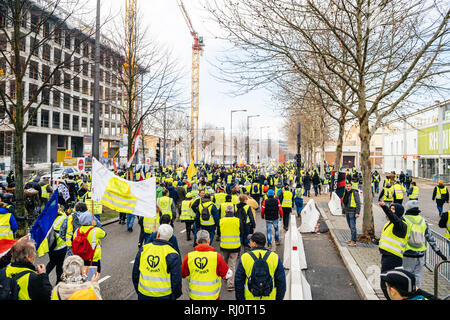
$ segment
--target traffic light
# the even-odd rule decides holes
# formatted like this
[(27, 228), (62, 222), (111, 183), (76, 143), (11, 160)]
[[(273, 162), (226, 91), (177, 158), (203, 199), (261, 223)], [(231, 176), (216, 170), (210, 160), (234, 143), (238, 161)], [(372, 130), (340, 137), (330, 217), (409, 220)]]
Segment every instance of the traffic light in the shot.
[(156, 161), (159, 162), (160, 162), (160, 143), (159, 140), (156, 146)]

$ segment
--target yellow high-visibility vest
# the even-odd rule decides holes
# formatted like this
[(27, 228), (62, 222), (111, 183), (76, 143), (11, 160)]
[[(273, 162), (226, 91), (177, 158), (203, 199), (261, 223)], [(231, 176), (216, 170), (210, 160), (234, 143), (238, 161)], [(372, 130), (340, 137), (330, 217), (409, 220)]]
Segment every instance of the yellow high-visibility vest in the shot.
[(9, 265), (9, 266), (6, 267), (5, 273), (7, 278), (11, 278), (15, 275), (25, 271), (30, 271), (16, 280), (19, 289), (18, 296), (18, 300), (31, 300), (28, 289), (29, 283), (30, 274), (33, 273), (37, 274), (37, 272), (33, 270), (28, 268), (18, 267), (13, 267)]
[(170, 216), (172, 220), (172, 207), (173, 199), (167, 196), (164, 196), (157, 199), (157, 204), (161, 211), (161, 215), (166, 214), (170, 215)]
[(218, 253), (214, 251), (194, 251), (189, 253), (188, 254), (188, 261), (189, 275), (187, 279), (189, 287), (189, 295), (192, 300), (217, 300), (221, 289), (221, 277), (217, 275), (217, 261)]
[[(244, 269), (246, 276), (244, 288), (244, 296), (246, 300), (275, 300), (276, 296), (276, 290), (274, 278), (275, 272), (278, 265), (278, 255), (274, 252), (270, 252), (270, 253), (266, 261), (269, 267), (269, 272), (272, 279), (273, 285), (273, 289), (269, 296), (265, 297), (255, 297), (250, 291), (248, 287), (248, 281), (251, 275), (254, 263), (254, 260), (250, 254), (247, 252), (242, 255), (241, 260), (242, 265)], [(256, 257), (263, 257), (267, 250), (261, 249), (251, 250)]]
[(140, 260), (139, 269), (140, 273), (139, 278), (138, 291), (145, 296), (156, 297), (161, 297), (170, 295), (172, 293), (171, 284), (171, 276), (168, 272), (168, 268), (166, 260), (167, 255), (175, 253), (178, 254), (169, 244), (165, 245), (154, 245), (153, 243), (144, 244)]
[(410, 200), (417, 200), (419, 196), (419, 188), (417, 186), (413, 186), (411, 195), (409, 197)]
[(293, 197), (292, 192), (288, 191), (282, 191), (283, 195), (282, 207), (289, 208), (293, 207), (292, 206), (292, 199)]
[(195, 219), (195, 214), (193, 210), (192, 210), (190, 206), (191, 204), (191, 200), (183, 200), (181, 206), (181, 210), (180, 221), (190, 221)]
[(448, 192), (447, 188), (445, 187), (442, 189), (441, 189), (438, 187), (436, 187), (437, 191), (436, 189), (436, 199), (442, 199), (442, 195), (445, 194), (449, 193)]
[(5, 239), (13, 240), (14, 239), (14, 235), (12, 230), (10, 224), (11, 213), (7, 213), (3, 214), (0, 214), (0, 240)]
[(41, 198), (44, 199), (49, 199), (50, 197), (49, 193), (47, 192), (47, 188), (49, 185), (47, 184), (42, 186), (41, 187)]
[(240, 222), (239, 218), (232, 216), (234, 217), (225, 217), (221, 218), (220, 223), (220, 229), (221, 233), (220, 242), (220, 247), (223, 249), (236, 249), (241, 246), (240, 235)]
[(403, 254), (406, 248), (407, 241), (409, 234), (409, 230), (404, 238), (400, 238), (393, 234), (393, 230), (394, 224), (388, 221), (384, 226), (379, 243), (379, 248), (391, 253), (403, 259)]
[(220, 209), (221, 219), (225, 217), (226, 213), (226, 207), (230, 205), (233, 206), (235, 205), (231, 202), (225, 202), (221, 204)]

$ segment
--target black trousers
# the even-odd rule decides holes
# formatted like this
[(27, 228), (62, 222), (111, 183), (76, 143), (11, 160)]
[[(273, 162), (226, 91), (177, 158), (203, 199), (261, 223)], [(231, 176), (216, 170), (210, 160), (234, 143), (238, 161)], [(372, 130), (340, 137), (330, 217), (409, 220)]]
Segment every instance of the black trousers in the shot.
[(67, 248), (68, 247), (64, 247), (64, 248), (54, 251), (50, 251), (49, 254), (49, 261), (47, 265), (46, 266), (46, 274), (50, 274), (52, 270), (56, 267), (56, 276), (57, 280), (56, 284), (60, 282), (61, 280), (61, 276), (63, 272), (63, 264), (66, 256)]
[(191, 231), (193, 236), (194, 236), (194, 229), (192, 228), (194, 221), (192, 220), (187, 220), (189, 221), (184, 221), (186, 226), (186, 234), (188, 242), (190, 239), (191, 241)]
[(290, 216), (292, 209), (293, 208), (288, 207), (282, 207), (283, 213), (283, 227), (287, 232), (289, 225)]
[[(392, 270), (398, 267), (402, 266), (403, 260), (403, 259), (397, 256), (389, 254), (382, 254), (381, 259), (381, 274), (383, 274), (390, 270)], [(380, 279), (380, 288), (382, 289), (383, 293), (387, 300), (390, 300), (387, 290), (385, 282)]]

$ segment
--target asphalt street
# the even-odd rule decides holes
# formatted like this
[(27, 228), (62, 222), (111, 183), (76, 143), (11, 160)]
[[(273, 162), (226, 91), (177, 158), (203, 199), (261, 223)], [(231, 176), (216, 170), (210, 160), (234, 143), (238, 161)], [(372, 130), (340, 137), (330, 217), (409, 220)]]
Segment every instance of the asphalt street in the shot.
[[(101, 294), (104, 300), (136, 300), (137, 296), (132, 283), (131, 277), (134, 260), (138, 249), (137, 245), (140, 229), (136, 218), (133, 232), (128, 232), (125, 225), (120, 225), (116, 222), (103, 226), (108, 235), (102, 242), (102, 256), (101, 265), (102, 269), (100, 281)], [(351, 283), (350, 276), (336, 250), (328, 233), (320, 234), (303, 234), (305, 253), (308, 265), (305, 275), (310, 284), (313, 300), (360, 299)], [(193, 250), (193, 242), (186, 240), (185, 228), (183, 223), (175, 222), (175, 234), (177, 238), (182, 258), (189, 252)], [(284, 230), (280, 225), (280, 233), (281, 245), (272, 249), (283, 258), (284, 246)], [(220, 296), (220, 300), (235, 300), (235, 293), (226, 291), (226, 286), (222, 284), (222, 290)], [(257, 210), (257, 230), (266, 233), (264, 220), (259, 216), (261, 211)], [(187, 279), (183, 279), (183, 294), (178, 300), (189, 300)], [(43, 257), (37, 259), (36, 263), (46, 264), (48, 260), (48, 254)], [(55, 271), (51, 271), (50, 278), (51, 284), (56, 285)], [(219, 244), (214, 238), (213, 246), (217, 251), (219, 248)], [(297, 227), (300, 222), (297, 218)]]

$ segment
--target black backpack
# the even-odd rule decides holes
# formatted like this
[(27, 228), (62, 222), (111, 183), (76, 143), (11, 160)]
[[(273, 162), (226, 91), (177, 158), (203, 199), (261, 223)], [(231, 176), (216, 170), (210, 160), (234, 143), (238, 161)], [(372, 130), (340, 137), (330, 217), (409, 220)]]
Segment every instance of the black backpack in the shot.
[(26, 274), (32, 272), (29, 270), (23, 271), (19, 273), (14, 275), (13, 277), (9, 278), (6, 276), (6, 268), (0, 270), (0, 301), (5, 300), (18, 300), (18, 297), (19, 287), (17, 283), (17, 279), (18, 279)]
[(250, 276), (248, 280), (248, 287), (253, 296), (258, 297), (265, 297), (269, 296), (273, 289), (273, 282), (272, 278), (270, 274), (269, 267), (267, 263), (267, 260), (271, 252), (267, 250), (263, 257), (256, 257), (253, 252), (249, 251), (250, 256), (253, 258), (254, 262), (253, 268)]
[(203, 207), (201, 214), (201, 217), (203, 221), (208, 221), (210, 219), (210, 215), (209, 208), (213, 205), (209, 205), (211, 206)]

